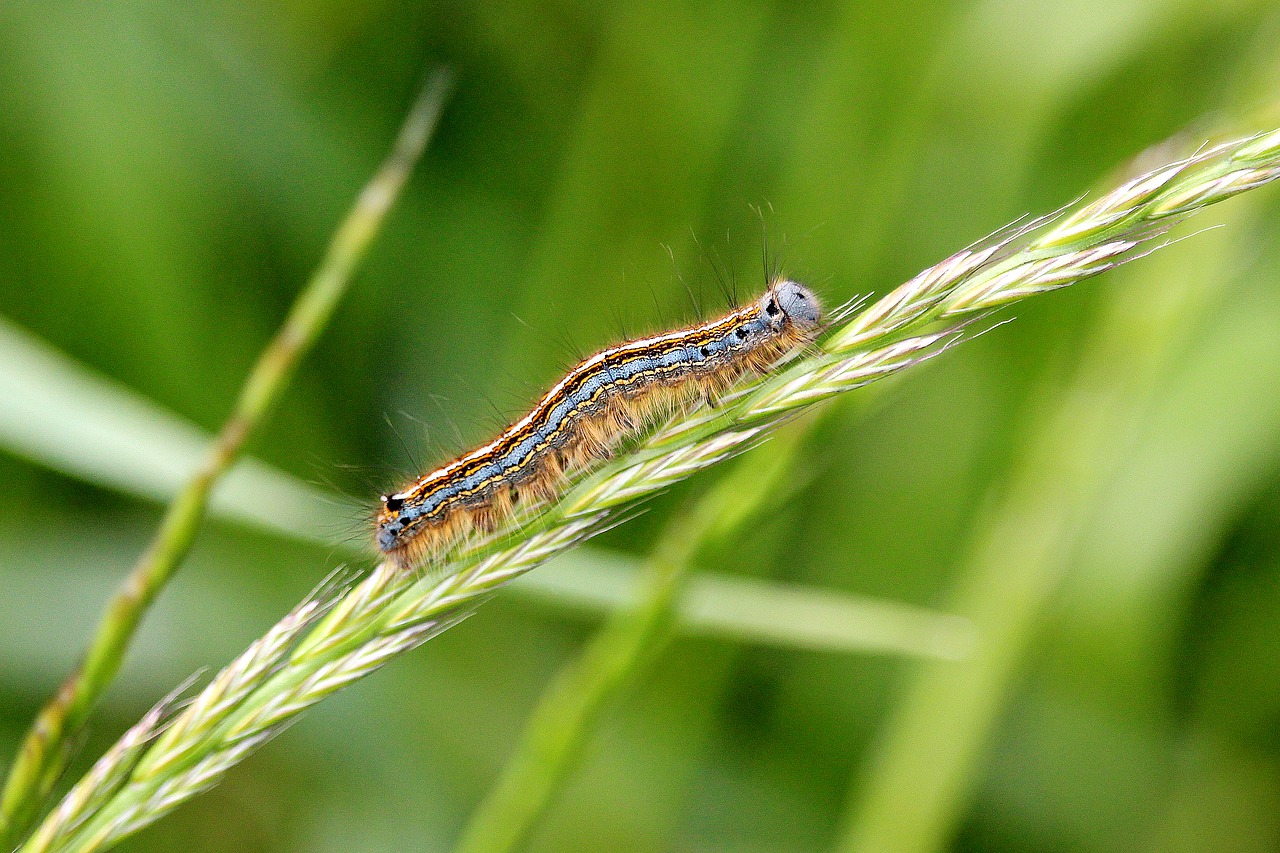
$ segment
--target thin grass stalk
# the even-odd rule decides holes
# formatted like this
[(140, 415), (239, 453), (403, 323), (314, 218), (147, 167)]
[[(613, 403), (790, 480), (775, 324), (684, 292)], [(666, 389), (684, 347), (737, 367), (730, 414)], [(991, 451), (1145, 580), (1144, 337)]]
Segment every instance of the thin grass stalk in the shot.
[(132, 639), (149, 608), (190, 550), (213, 488), (237, 460), (249, 435), (261, 424), (286, 387), (296, 367), (328, 323), (364, 255), (433, 133), (449, 86), (449, 74), (440, 69), (432, 74), (410, 110), (388, 157), (364, 188), (336, 232), (317, 270), (297, 297), (282, 325), (249, 374), (230, 415), (197, 471), (169, 506), (155, 536), (105, 608), (82, 662), (65, 680), (52, 700), (41, 710), (20, 747), (0, 798), (0, 849), (10, 849), (65, 769), (71, 742), (119, 670)]
[(562, 669), (541, 696), (500, 775), (472, 815), (454, 853), (499, 853), (521, 847), (574, 769), (585, 744), (609, 701), (636, 679), (674, 635), (682, 586), (698, 556), (718, 550), (716, 546), (732, 538), (776, 492), (792, 469), (802, 441), (815, 421), (794, 422), (773, 436), (767, 452), (744, 455), (731, 473), (685, 511), (678, 511), (660, 537), (646, 565), (643, 585), (633, 606), (617, 612), (598, 630), (578, 657)]
[(76, 830), (60, 808), (45, 821), (39, 837), (61, 840), (25, 845), (22, 850), (102, 850), (218, 781), (222, 774), (276, 734), (304, 710), (459, 621), (505, 583), (600, 531), (614, 512), (758, 443), (769, 429), (794, 412), (934, 357), (972, 332), (972, 323), (997, 307), (1096, 275), (1163, 244), (1155, 242), (1174, 221), (1213, 203), (1280, 177), (1280, 130), (1220, 145), (1130, 182), (1068, 217), (1034, 222), (955, 255), (893, 291), (856, 316), (837, 310), (829, 335), (778, 374), (730, 396), (718, 407), (669, 423), (634, 450), (581, 481), (542, 513), (520, 518), (501, 534), (460, 547), (442, 566), (417, 579), (382, 565), (344, 595), (261, 680), (244, 685), (243, 698), (230, 709), (205, 700), (203, 691), (141, 757), (121, 786), (106, 799), (84, 790), (80, 800), (98, 805), (74, 816)]

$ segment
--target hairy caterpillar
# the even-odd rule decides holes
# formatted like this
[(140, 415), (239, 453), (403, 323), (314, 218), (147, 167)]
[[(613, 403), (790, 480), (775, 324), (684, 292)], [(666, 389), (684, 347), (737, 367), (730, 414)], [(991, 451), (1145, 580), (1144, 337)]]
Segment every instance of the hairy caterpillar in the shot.
[(405, 569), (422, 564), (470, 530), (489, 531), (518, 504), (554, 499), (571, 475), (610, 455), (613, 449), (651, 424), (657, 415), (718, 394), (747, 372), (764, 373), (784, 355), (812, 340), (821, 327), (821, 304), (809, 289), (791, 280), (776, 279), (759, 298), (716, 319), (695, 326), (610, 347), (577, 364), (531, 410), (492, 441), (424, 475), (397, 493), (382, 496), (375, 523), (375, 544), (388, 560)]

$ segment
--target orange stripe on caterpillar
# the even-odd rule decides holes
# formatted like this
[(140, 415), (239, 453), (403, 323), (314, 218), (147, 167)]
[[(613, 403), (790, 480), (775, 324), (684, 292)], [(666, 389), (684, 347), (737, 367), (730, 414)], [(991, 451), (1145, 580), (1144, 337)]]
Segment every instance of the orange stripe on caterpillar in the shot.
[(576, 365), (523, 416), (494, 440), (422, 476), (397, 493), (383, 496), (375, 522), (375, 543), (388, 559), (403, 568), (412, 568), (437, 555), (469, 530), (488, 531), (511, 513), (514, 505), (553, 500), (572, 475), (607, 457), (621, 443), (651, 425), (656, 416), (721, 392), (746, 372), (764, 373), (784, 355), (811, 341), (820, 329), (822, 313), (819, 300), (803, 284), (776, 279), (758, 299), (709, 322), (607, 348)]

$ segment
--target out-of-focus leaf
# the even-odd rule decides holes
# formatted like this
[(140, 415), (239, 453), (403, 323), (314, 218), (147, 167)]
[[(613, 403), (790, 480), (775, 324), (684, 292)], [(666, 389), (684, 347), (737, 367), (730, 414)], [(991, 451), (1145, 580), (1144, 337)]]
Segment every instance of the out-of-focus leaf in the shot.
[[(95, 374), (8, 321), (0, 320), (0, 445), (32, 461), (95, 484), (155, 500), (167, 500), (201, 460), (207, 439), (199, 430), (134, 393)], [(725, 576), (703, 575), (687, 590), (680, 609), (683, 631), (766, 644), (837, 651), (884, 652), (951, 658), (963, 656), (970, 642), (967, 623), (954, 617), (894, 603)], [(213, 495), (212, 514), (298, 539), (339, 546), (333, 536), (354, 514), (356, 503), (344, 497), (326, 493), (254, 459), (241, 461)], [(581, 548), (520, 581), (515, 588), (532, 596), (596, 613), (624, 606), (633, 599), (639, 564), (634, 559)]]

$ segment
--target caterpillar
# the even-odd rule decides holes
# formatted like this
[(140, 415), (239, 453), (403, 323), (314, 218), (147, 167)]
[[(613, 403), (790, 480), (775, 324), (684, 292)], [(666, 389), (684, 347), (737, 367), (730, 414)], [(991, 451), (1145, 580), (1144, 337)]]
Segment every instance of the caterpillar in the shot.
[(537, 402), (532, 409), (493, 440), (414, 480), (399, 492), (383, 495), (376, 511), (374, 541), (386, 559), (400, 568), (413, 568), (437, 556), (469, 531), (490, 532), (518, 506), (554, 499), (573, 475), (610, 456), (617, 446), (649, 427), (659, 415), (717, 396), (747, 372), (765, 373), (785, 355), (812, 341), (822, 326), (822, 306), (812, 291), (795, 281), (778, 278), (758, 298), (715, 319), (686, 328), (619, 344), (601, 351), (577, 364)]

